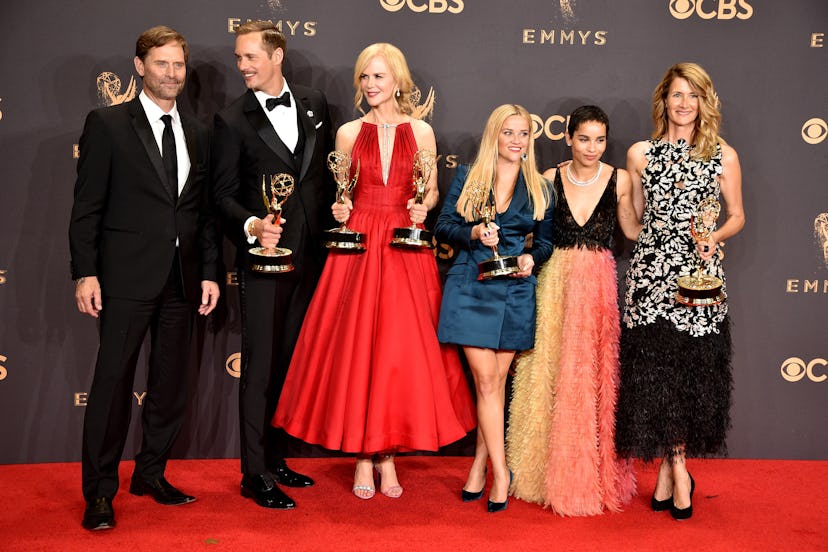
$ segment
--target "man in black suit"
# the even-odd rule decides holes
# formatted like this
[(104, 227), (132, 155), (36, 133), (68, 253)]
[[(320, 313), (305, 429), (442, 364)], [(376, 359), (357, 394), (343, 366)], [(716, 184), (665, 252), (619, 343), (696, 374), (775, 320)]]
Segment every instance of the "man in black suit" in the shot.
[(158, 26), (145, 31), (137, 40), (134, 65), (144, 84), (138, 98), (121, 105), (95, 110), (88, 115), (80, 142), (80, 154), (69, 233), (76, 301), (80, 311), (99, 319), (100, 348), (84, 417), (82, 460), (83, 493), (87, 504), (82, 524), (89, 531), (115, 527), (112, 500), (118, 489), (118, 466), (127, 437), (132, 403), (132, 385), (141, 346), (148, 329), (152, 337), (146, 393), (142, 414), (143, 445), (136, 457), (130, 492), (137, 495), (148, 494), (164, 505), (186, 504), (196, 499), (174, 488), (164, 477), (165, 465), (185, 414), (188, 357), (194, 310), (206, 316), (218, 302), (218, 249), (208, 188), (209, 152), (208, 130), (201, 123), (177, 109), (176, 98), (184, 86), (189, 45), (173, 28)]
[[(326, 167), (326, 155), (331, 145), (325, 96), (319, 91), (285, 81), (281, 70), (286, 50), (285, 37), (270, 21), (251, 21), (236, 28), (235, 57), (248, 91), (216, 115), (213, 139), (212, 173), (216, 200), (230, 238), (235, 242), (242, 318), (242, 342), (240, 383), (241, 493), (263, 507), (289, 509), (296, 505), (275, 483), (296, 488), (314, 484), (312, 480), (289, 469), (284, 462), (286, 435), (270, 426), (298, 334), (324, 262), (323, 223), (329, 220), (334, 187)], [(261, 189), (263, 176), (286, 172), (295, 178), (295, 190), (283, 205), (283, 225), (273, 225), (273, 215), (267, 215)], [(257, 242), (261, 247), (287, 247), (293, 251), (294, 272), (260, 274), (249, 269), (248, 249)]]

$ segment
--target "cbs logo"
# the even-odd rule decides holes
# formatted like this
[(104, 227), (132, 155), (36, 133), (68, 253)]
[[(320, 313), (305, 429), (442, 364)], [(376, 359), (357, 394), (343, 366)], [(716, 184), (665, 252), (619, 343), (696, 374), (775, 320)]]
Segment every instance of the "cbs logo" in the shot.
[(569, 120), (569, 116), (554, 114), (545, 119), (536, 114), (529, 114), (532, 121), (532, 126), (533, 138), (538, 139), (541, 135), (545, 135), (549, 140), (558, 141), (564, 139), (566, 130)]
[[(730, 20), (735, 18), (744, 20), (750, 18), (753, 14), (753, 7), (745, 0), (669, 0), (669, 11), (674, 18), (682, 20), (687, 19), (695, 14), (702, 19), (708, 20), (711, 19)], [(706, 4), (708, 9), (704, 9)]]
[[(5, 364), (0, 364), (0, 381), (4, 380), (7, 377), (8, 373), (7, 368), (3, 365)], [(0, 354), (0, 363), (4, 363), (8, 360), (6, 356)]]
[(801, 380), (807, 375), (808, 379), (814, 382), (820, 382), (825, 381), (828, 377), (823, 369), (820, 375), (815, 373), (815, 368), (828, 366), (828, 360), (821, 358), (816, 358), (807, 363), (802, 359), (798, 357), (791, 357), (782, 362), (781, 371), (782, 378), (789, 382), (796, 382)]
[(241, 355), (239, 351), (230, 355), (226, 360), (225, 364), (225, 368), (228, 374), (235, 378), (240, 378), (241, 362)]
[(435, 14), (448, 12), (455, 14), (462, 12), (464, 8), (464, 0), (421, 0), (421, 2), (414, 0), (379, 0), (382, 8), (387, 11), (392, 12), (398, 12), (407, 6), (410, 11), (417, 13), (421, 13), (427, 11)]
[(805, 142), (813, 145), (818, 144), (825, 140), (828, 135), (828, 125), (825, 120), (818, 118), (811, 118), (803, 124), (801, 131), (802, 137)]

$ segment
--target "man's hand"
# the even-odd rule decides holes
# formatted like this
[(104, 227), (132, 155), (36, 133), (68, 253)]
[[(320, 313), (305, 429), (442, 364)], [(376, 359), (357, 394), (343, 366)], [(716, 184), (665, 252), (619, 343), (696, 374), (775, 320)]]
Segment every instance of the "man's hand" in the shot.
[(198, 309), (198, 313), (205, 316), (212, 312), (216, 306), (220, 295), (218, 284), (215, 282), (207, 280), (203, 280), (201, 283), (202, 294), (201, 303)]
[(273, 224), (274, 215), (268, 214), (265, 218), (254, 222), (252, 235), (256, 237), (261, 247), (268, 249), (274, 248), (278, 245), (282, 231), (281, 223), (287, 222), (285, 218), (281, 218), (280, 224)]
[(101, 296), (101, 290), (99, 282), (96, 276), (88, 276), (79, 278), (76, 282), (75, 298), (79, 311), (95, 318), (99, 318), (99, 314), (103, 307)]

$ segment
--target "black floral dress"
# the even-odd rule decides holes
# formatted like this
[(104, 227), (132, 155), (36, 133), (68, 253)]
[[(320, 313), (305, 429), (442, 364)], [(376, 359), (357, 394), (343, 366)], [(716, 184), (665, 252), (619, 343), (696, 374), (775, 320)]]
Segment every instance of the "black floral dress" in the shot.
[[(727, 303), (701, 307), (688, 307), (674, 301), (678, 277), (694, 272), (699, 262), (690, 228), (691, 218), (698, 204), (707, 197), (720, 198), (718, 177), (722, 172), (721, 147), (710, 160), (692, 158), (690, 146), (682, 139), (675, 144), (664, 141), (650, 141), (646, 156), (648, 163), (641, 176), (646, 205), (641, 232), (626, 277), (627, 287), (621, 337), (621, 381), (618, 404), (616, 440), (618, 454), (649, 459), (665, 454), (677, 445), (684, 444), (689, 456), (706, 456), (724, 453), (726, 436), (730, 423), (729, 413), (732, 387), (731, 348)], [(720, 258), (715, 257), (704, 266), (707, 272), (724, 280)]]

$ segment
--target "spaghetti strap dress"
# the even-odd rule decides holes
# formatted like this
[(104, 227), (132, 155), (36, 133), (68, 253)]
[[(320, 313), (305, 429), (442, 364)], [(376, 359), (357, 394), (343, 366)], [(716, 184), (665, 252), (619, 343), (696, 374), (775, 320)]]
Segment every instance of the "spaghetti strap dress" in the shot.
[(615, 448), (615, 412), (619, 381), (619, 316), (616, 265), (611, 249), (616, 220), (616, 170), (612, 174), (592, 214), (582, 226), (576, 222), (569, 208), (559, 171), (553, 180), (557, 197), (553, 238), (554, 252), (539, 274), (537, 292), (537, 325), (534, 349), (518, 356), (513, 382), (507, 441), (507, 461), (515, 476), (510, 492), (518, 498), (543, 505), (563, 516), (597, 515), (605, 511), (619, 511), (635, 494), (635, 479), (629, 461), (617, 459)]

